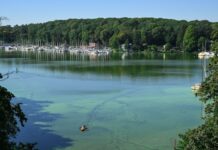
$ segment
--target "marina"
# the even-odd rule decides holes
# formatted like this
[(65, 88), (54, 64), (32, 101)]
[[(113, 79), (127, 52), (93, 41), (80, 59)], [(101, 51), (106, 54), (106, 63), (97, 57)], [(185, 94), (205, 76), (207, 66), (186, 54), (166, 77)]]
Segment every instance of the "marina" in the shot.
[(67, 53), (78, 54), (95, 55), (109, 55), (112, 51), (111, 49), (106, 47), (104, 48), (98, 49), (100, 48), (93, 48), (81, 46), (82, 47), (65, 46), (66, 45), (56, 46), (39, 46), (31, 45), (23, 46), (13, 45), (10, 45), (6, 46), (1, 46), (1, 49), (5, 51), (6, 52), (14, 52), (18, 51), (23, 52), (39, 52), (56, 53)]

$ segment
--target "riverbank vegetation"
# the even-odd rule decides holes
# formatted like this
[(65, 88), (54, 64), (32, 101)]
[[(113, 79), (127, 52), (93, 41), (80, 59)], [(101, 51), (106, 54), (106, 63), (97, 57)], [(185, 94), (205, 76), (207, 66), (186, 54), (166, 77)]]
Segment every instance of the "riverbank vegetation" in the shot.
[(181, 139), (179, 144), (178, 146), (178, 150), (217, 150), (218, 148), (218, 54), (218, 41), (216, 41), (213, 45), (213, 49), (216, 53), (215, 57), (211, 58), (209, 66), (209, 72), (210, 74), (201, 84), (199, 91), (196, 93), (200, 100), (201, 101), (203, 102), (205, 106), (203, 119), (204, 123), (200, 126), (194, 129), (189, 130), (189, 131), (182, 135), (180, 135)]
[(212, 23), (205, 20), (203, 21), (190, 21), (190, 22), (183, 20), (179, 21), (170, 19), (140, 18), (99, 18), (95, 19), (79, 19), (59, 20), (43, 23), (11, 26), (4, 26), (0, 27), (0, 39), (1, 43), (25, 44), (44, 45), (55, 45), (66, 44), (76, 46), (87, 45), (90, 43), (96, 43), (100, 47), (110, 47), (114, 49), (118, 49), (134, 51), (142, 51), (146, 50), (151, 51), (175, 51), (182, 50), (188, 52), (201, 51), (203, 46), (205, 49), (209, 49), (211, 44), (218, 36), (218, 23)]

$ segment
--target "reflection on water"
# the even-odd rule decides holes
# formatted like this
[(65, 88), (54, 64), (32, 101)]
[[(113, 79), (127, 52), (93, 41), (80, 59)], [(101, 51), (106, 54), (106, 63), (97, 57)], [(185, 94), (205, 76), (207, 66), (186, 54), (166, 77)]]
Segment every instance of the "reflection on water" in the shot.
[[(12, 53), (4, 53), (0, 55), (0, 57), (5, 58), (1, 59), (1, 63), (10, 67), (15, 66), (19, 68), (21, 72), (27, 67), (33, 67), (30, 65), (34, 64), (34, 69), (36, 70), (36, 74), (43, 69), (51, 71), (53, 73), (59, 73), (63, 74), (69, 73), (76, 74), (97, 74), (107, 76), (119, 76), (117, 77), (127, 76), (132, 78), (145, 77), (152, 77), (161, 78), (170, 76), (179, 77), (191, 77), (195, 68), (199, 68), (199, 62), (195, 62), (193, 55), (177, 54), (172, 55), (160, 54), (114, 54), (110, 56), (106, 55), (100, 56), (96, 56), (94, 60), (89, 58), (93, 56), (85, 55), (75, 55), (67, 53), (63, 53), (59, 54), (55, 53), (37, 53), (16, 52)], [(6, 58), (13, 58), (11, 59), (5, 59)]]
[[(113, 54), (109, 56), (93, 56), (81, 55), (41, 53), (0, 53), (0, 72), (6, 72), (18, 69), (18, 73), (12, 75), (1, 84), (6, 87), (18, 97), (24, 97), (32, 100), (30, 101), (23, 99), (24, 107), (30, 122), (17, 139), (24, 140), (37, 141), (41, 149), (54, 149), (56, 148), (70, 150), (82, 150), (86, 149), (93, 150), (100, 149), (109, 150), (156, 149), (165, 150), (172, 149), (172, 144), (175, 138), (181, 133), (188, 129), (196, 126), (200, 123), (201, 107), (191, 91), (190, 86), (194, 83), (201, 81), (201, 62), (192, 55), (177, 54), (173, 55), (153, 54)], [(89, 132), (81, 133), (78, 128), (83, 124), (87, 124), (89, 128)], [(48, 103), (42, 102), (46, 99)]]

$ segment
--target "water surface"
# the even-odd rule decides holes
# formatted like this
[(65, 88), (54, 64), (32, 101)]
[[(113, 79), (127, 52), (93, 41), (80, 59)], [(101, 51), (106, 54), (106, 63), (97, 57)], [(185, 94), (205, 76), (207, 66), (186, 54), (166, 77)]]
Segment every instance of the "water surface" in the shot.
[[(26, 126), (18, 136), (18, 140), (27, 141), (37, 141), (40, 149), (93, 150), (130, 150), (134, 149), (141, 150), (167, 150), (172, 149), (174, 140), (181, 133), (200, 124), (201, 110), (201, 104), (193, 94), (190, 87), (195, 83), (201, 81), (201, 61), (196, 58), (192, 55), (179, 54), (175, 55), (159, 54), (151, 54), (147, 55), (143, 54), (116, 54), (109, 56), (89, 56), (62, 54), (32, 53), (0, 53), (0, 71), (4, 73), (17, 70), (18, 72), (10, 75), (10, 78), (0, 83), (15, 94), (17, 98), (14, 100), (23, 102), (23, 108), (28, 116), (29, 120)], [(89, 128), (88, 132), (82, 133), (79, 130), (79, 126), (83, 124), (87, 124)]]

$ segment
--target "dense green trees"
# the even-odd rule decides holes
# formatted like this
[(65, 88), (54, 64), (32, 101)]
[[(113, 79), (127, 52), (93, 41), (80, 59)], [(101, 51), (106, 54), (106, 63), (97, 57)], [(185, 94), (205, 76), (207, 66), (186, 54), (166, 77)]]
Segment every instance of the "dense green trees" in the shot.
[(189, 25), (186, 30), (184, 36), (183, 43), (183, 47), (185, 51), (190, 51), (188, 52), (195, 51), (197, 48), (197, 30), (195, 26), (193, 25)]
[(110, 46), (113, 48), (119, 48), (123, 45), (130, 49), (137, 50), (144, 50), (150, 47), (156, 47), (156, 49), (162, 49), (164, 45), (179, 49), (183, 49), (189, 52), (201, 50), (205, 43), (210, 47), (210, 41), (215, 39), (218, 35), (218, 27), (217, 23), (211, 23), (207, 21), (193, 21), (189, 22), (185, 21), (179, 21), (168, 19), (140, 18), (98, 18), (96, 19), (80, 19), (58, 20), (40, 24), (33, 24), (10, 27), (12, 26), (6, 26), (0, 27), (0, 41), (4, 41), (6, 43), (37, 44), (52, 44), (56, 45), (65, 43), (71, 45), (85, 45), (90, 42), (94, 42), (103, 47), (106, 46)]

